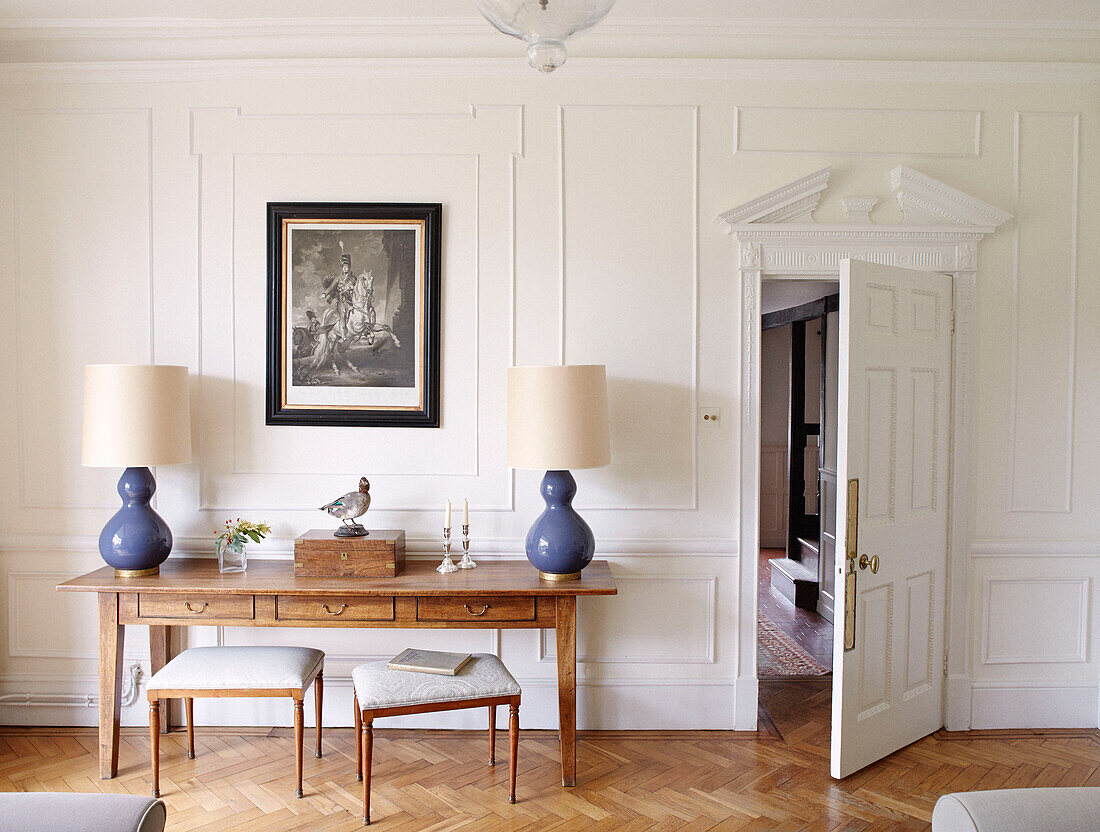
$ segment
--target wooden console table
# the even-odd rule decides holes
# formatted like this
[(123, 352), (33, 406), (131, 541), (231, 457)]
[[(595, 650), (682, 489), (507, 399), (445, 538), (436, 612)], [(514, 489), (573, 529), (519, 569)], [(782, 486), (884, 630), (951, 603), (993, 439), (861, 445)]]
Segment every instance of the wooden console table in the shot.
[(169, 558), (156, 576), (117, 577), (109, 566), (58, 585), (58, 590), (94, 592), (98, 595), (99, 637), (99, 760), (102, 780), (117, 775), (125, 624), (149, 626), (151, 668), (154, 673), (168, 662), (170, 627), (193, 625), (385, 628), (556, 629), (560, 745), (563, 787), (576, 785), (576, 598), (581, 595), (613, 595), (617, 592), (606, 561), (593, 561), (578, 581), (544, 581), (527, 562), (482, 562), (476, 570), (439, 575), (433, 562), (408, 562), (402, 575), (391, 578), (295, 578), (291, 561), (252, 561), (245, 573), (221, 574), (214, 559)]

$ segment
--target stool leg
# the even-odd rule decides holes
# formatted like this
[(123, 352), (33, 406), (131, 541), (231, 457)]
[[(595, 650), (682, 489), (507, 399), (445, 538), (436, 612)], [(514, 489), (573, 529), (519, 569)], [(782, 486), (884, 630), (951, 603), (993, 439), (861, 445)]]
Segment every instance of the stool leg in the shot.
[(304, 704), (302, 699), (294, 699), (294, 725), (295, 753), (297, 788), (296, 793), (297, 798), (303, 797), (303, 752), (304, 718)]
[(188, 759), (195, 759), (194, 730), (193, 705), (193, 697), (186, 697), (184, 700), (185, 709), (188, 747)]
[(489, 726), (489, 766), (495, 766), (495, 751), (496, 729), (496, 716), (497, 708), (494, 704), (487, 708), (488, 712)]
[(362, 716), (357, 698), (353, 693), (354, 717), (354, 728), (356, 748), (356, 780), (361, 782), (363, 780), (362, 763)]
[(516, 800), (516, 782), (519, 733), (519, 703), (510, 705), (509, 734), (510, 753), (509, 770), (510, 787), (509, 798), (509, 803), (514, 804)]
[(322, 757), (322, 715), (323, 693), (323, 671), (319, 671), (316, 677), (314, 685), (315, 695), (316, 737), (316, 751), (315, 755), (318, 759)]
[(362, 725), (363, 751), (363, 762), (364, 774), (363, 778), (364, 786), (364, 809), (363, 824), (367, 826), (370, 822), (370, 799), (373, 746), (373, 717), (369, 717), (364, 720)]
[(152, 797), (159, 797), (159, 747), (160, 725), (160, 713), (159, 700), (153, 698), (150, 702), (150, 714), (149, 718), (151, 746), (152, 792)]

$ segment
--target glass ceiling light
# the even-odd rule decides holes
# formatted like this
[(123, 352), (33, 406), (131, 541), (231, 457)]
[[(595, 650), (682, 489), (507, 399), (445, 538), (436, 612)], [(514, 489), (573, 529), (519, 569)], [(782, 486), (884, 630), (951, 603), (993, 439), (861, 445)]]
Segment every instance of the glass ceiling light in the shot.
[(565, 39), (596, 24), (606, 16), (615, 0), (473, 0), (479, 10), (499, 31), (529, 43), (527, 54), (529, 65), (543, 72), (550, 72), (562, 65), (566, 59)]

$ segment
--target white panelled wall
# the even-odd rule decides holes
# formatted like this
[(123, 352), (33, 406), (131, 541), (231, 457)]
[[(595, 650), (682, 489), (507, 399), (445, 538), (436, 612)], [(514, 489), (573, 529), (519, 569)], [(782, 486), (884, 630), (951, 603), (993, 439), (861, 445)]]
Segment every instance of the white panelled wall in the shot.
[[(1017, 219), (983, 242), (978, 287), (976, 443), (969, 666), (974, 726), (1097, 725), (1100, 551), (1100, 339), (1088, 322), (1100, 317), (1100, 184), (1100, 83), (1088, 68), (1056, 78), (1001, 64), (983, 66), (980, 84), (917, 63), (806, 72), (791, 64), (575, 62), (549, 78), (530, 72), (516, 62), (349, 63), (325, 73), (283, 62), (0, 67), (0, 308), (7, 310), (0, 345), (0, 585), (0, 723), (93, 723), (96, 714), (78, 698), (95, 694), (95, 599), (53, 591), (56, 582), (99, 566), (94, 537), (114, 507), (117, 472), (79, 467), (81, 366), (93, 362), (181, 362), (193, 372), (195, 461), (158, 470), (158, 506), (177, 536), (177, 554), (213, 555), (213, 531), (227, 516), (269, 521), (275, 534), (250, 556), (288, 558), (294, 535), (326, 521), (314, 508), (369, 475), (374, 498), (367, 525), (407, 529), (412, 551), (434, 556), (443, 500), (470, 498), (475, 557), (521, 557), (523, 535), (540, 508), (536, 474), (504, 466), (505, 369), (512, 363), (604, 363), (608, 366), (614, 464), (578, 474), (578, 506), (595, 530), (599, 557), (611, 560), (620, 596), (580, 602), (578, 715), (581, 728), (732, 728), (739, 614), (755, 600), (738, 596), (737, 553), (740, 302), (732, 243), (712, 220), (718, 213), (828, 164), (834, 170), (817, 218), (840, 222), (842, 196), (889, 194), (888, 170), (903, 163), (1013, 213)], [(268, 201), (438, 201), (444, 203), (442, 427), (438, 430), (264, 427), (265, 206)], [(525, 688), (525, 725), (555, 726), (553, 640), (528, 631), (262, 630), (194, 628), (187, 644), (300, 642), (329, 653), (327, 722), (350, 723), (350, 668), (409, 646), (498, 651)], [(200, 709), (198, 719), (227, 724), (288, 724), (289, 711), (261, 700)], [(125, 653), (148, 671), (145, 634), (130, 627)], [(481, 715), (422, 716), (408, 724), (480, 725)], [(21, 707), (10, 694), (30, 694), (74, 697), (55, 706)], [(898, 207), (884, 198), (871, 214), (877, 221), (900, 222)], [(145, 723), (141, 703), (124, 710), (127, 724)], [(718, 422), (702, 422), (701, 408), (721, 409)]]

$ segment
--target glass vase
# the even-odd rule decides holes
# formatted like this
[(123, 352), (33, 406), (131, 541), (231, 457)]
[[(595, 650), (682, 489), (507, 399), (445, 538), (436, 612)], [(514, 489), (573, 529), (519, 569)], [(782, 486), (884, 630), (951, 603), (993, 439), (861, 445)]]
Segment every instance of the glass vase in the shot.
[(219, 569), (221, 573), (234, 573), (245, 572), (247, 565), (246, 547), (243, 541), (229, 540), (223, 538), (218, 540), (217, 552)]

